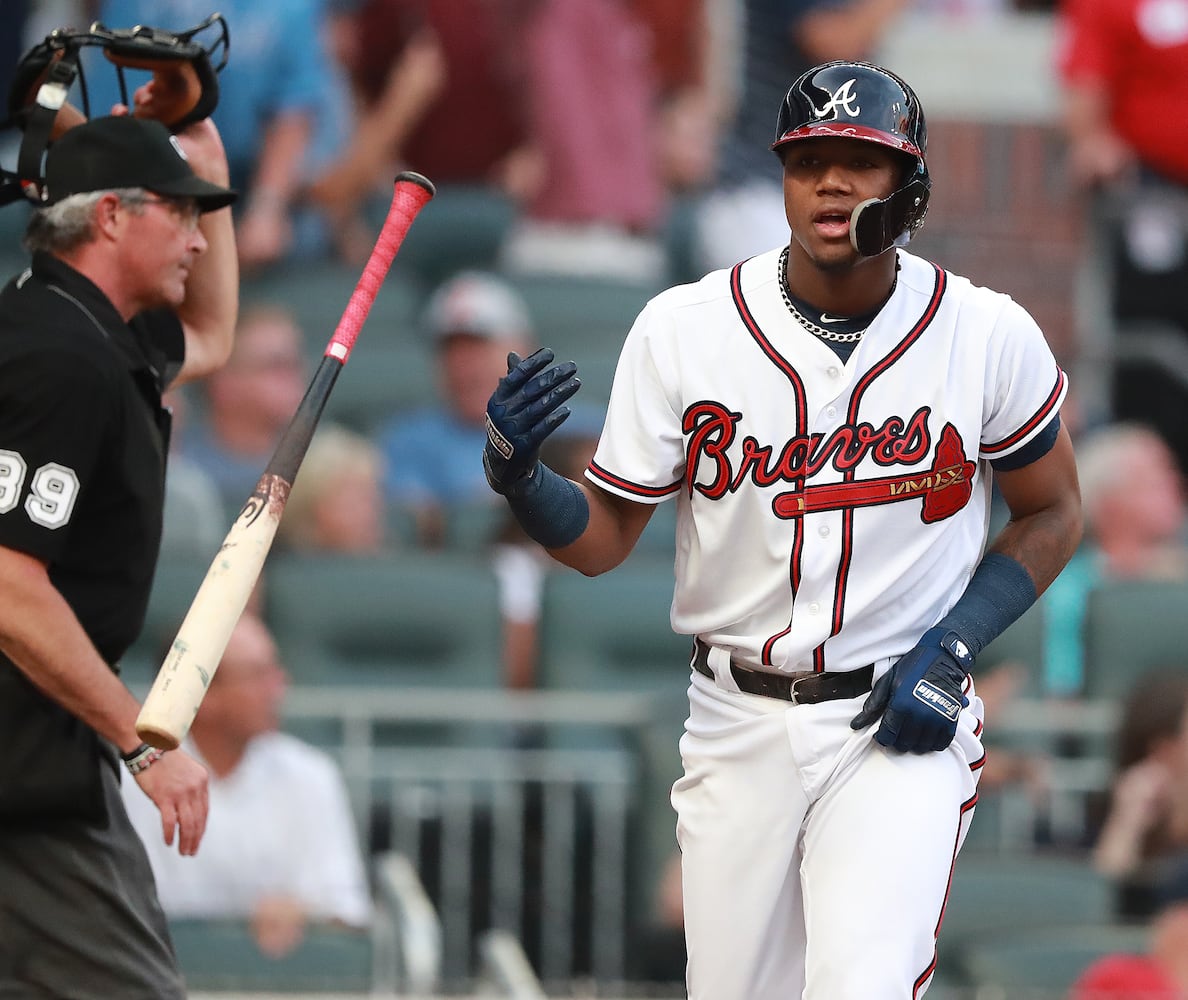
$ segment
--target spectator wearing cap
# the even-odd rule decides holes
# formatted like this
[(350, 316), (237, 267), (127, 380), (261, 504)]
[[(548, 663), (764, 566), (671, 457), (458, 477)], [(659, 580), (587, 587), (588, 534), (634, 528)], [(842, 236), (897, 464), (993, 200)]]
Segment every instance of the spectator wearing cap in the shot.
[(227, 163), (219, 133), (208, 119), (173, 135), (158, 122), (120, 114), (80, 123), (52, 143), (46, 153), (44, 195), (25, 232), (32, 265), (0, 291), (0, 768), (0, 997), (150, 998), (180, 1000), (186, 995), (144, 850), (121, 803), (120, 776), (150, 800), (157, 840), (187, 856), (197, 851), (207, 819), (208, 787), (205, 768), (182, 749), (165, 753), (142, 744), (134, 727), (141, 705), (118, 677), (118, 662), (142, 628), (162, 534), (169, 413), (161, 404), (165, 389), (212, 373), (230, 354), (237, 307), (237, 270)]
[(386, 461), (386, 491), (389, 502), (411, 518), (414, 541), (429, 548), (442, 544), (451, 515), (476, 509), (497, 512), (480, 463), (474, 460), (484, 447), (486, 406), (491, 384), (506, 373), (508, 352), (525, 353), (532, 339), (532, 324), (525, 301), (511, 285), (490, 272), (462, 271), (435, 290), (426, 309), (424, 327), (433, 341), (440, 400), (426, 408), (395, 416), (379, 429), (377, 439)]

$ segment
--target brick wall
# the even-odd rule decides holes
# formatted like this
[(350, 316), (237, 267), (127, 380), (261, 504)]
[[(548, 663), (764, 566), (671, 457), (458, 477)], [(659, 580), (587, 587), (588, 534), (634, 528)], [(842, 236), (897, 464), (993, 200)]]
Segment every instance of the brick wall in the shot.
[(1075, 273), (1080, 261), (1083, 206), (1067, 185), (1064, 164), (1064, 142), (1056, 126), (1043, 123), (994, 123), (929, 119), (929, 162), (933, 185), (929, 215), (912, 248), (952, 271), (1012, 296), (1033, 314), (1061, 363), (1071, 364), (1075, 352), (1073, 294)]

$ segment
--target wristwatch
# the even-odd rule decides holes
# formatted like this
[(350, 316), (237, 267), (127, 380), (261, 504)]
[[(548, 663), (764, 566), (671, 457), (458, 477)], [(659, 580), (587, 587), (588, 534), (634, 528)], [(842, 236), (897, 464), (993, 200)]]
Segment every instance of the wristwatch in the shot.
[(142, 744), (127, 754), (121, 754), (121, 758), (130, 773), (136, 775), (146, 770), (162, 757), (165, 751), (151, 746), (146, 743)]

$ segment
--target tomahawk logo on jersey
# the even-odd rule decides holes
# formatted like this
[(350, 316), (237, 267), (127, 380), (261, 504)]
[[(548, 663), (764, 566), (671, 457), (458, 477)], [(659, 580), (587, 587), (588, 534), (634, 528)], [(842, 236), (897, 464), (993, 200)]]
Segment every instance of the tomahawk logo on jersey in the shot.
[[(603, 436), (586, 475), (606, 490), (642, 502), (676, 499), (683, 524), (695, 514), (697, 531), (679, 532), (673, 629), (731, 649), (743, 663), (788, 670), (848, 670), (908, 650), (952, 601), (951, 576), (931, 571), (941, 558), (970, 576), (982, 556), (991, 491), (988, 462), (1022, 448), (1054, 418), (1066, 392), (1066, 380), (1032, 318), (1007, 296), (972, 284), (902, 250), (896, 289), (845, 364), (827, 345), (790, 319), (778, 287), (778, 250), (655, 297), (629, 332), (618, 367)], [(739, 551), (764, 554), (762, 562), (732, 558)], [(914, 388), (913, 409), (904, 408), (904, 385)], [(863, 622), (863, 628), (842, 629), (847, 620)], [(698, 324), (683, 321), (696, 310)]]

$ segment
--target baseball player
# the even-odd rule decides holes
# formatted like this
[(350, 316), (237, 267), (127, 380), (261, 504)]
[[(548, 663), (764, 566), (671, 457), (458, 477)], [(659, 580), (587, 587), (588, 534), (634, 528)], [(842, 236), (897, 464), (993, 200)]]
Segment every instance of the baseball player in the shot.
[[(1081, 536), (1079, 497), (1071, 444), (1058, 416), (1067, 382), (1032, 318), (1008, 297), (980, 287), (904, 250), (924, 218), (930, 192), (924, 116), (915, 94), (900, 77), (866, 62), (831, 62), (812, 68), (793, 84), (779, 109), (773, 148), (781, 163), (790, 243), (654, 297), (639, 315), (622, 350), (601, 438), (582, 485), (562, 478), (538, 462), (539, 442), (567, 417), (565, 402), (579, 387), (574, 364), (555, 364), (548, 349), (510, 363), (488, 407), (487, 474), (525, 528), (560, 561), (590, 576), (610, 570), (627, 556), (659, 501), (678, 503), (672, 627), (693, 637), (688, 718), (681, 744), (684, 772), (671, 791), (682, 857), (689, 996), (695, 1000), (896, 1000), (923, 996), (935, 970), (935, 946), (952, 871), (976, 803), (983, 718), (971, 675), (977, 653), (1031, 605), (1064, 565)], [(986, 548), (992, 475), (1010, 509), (1010, 522)]]

